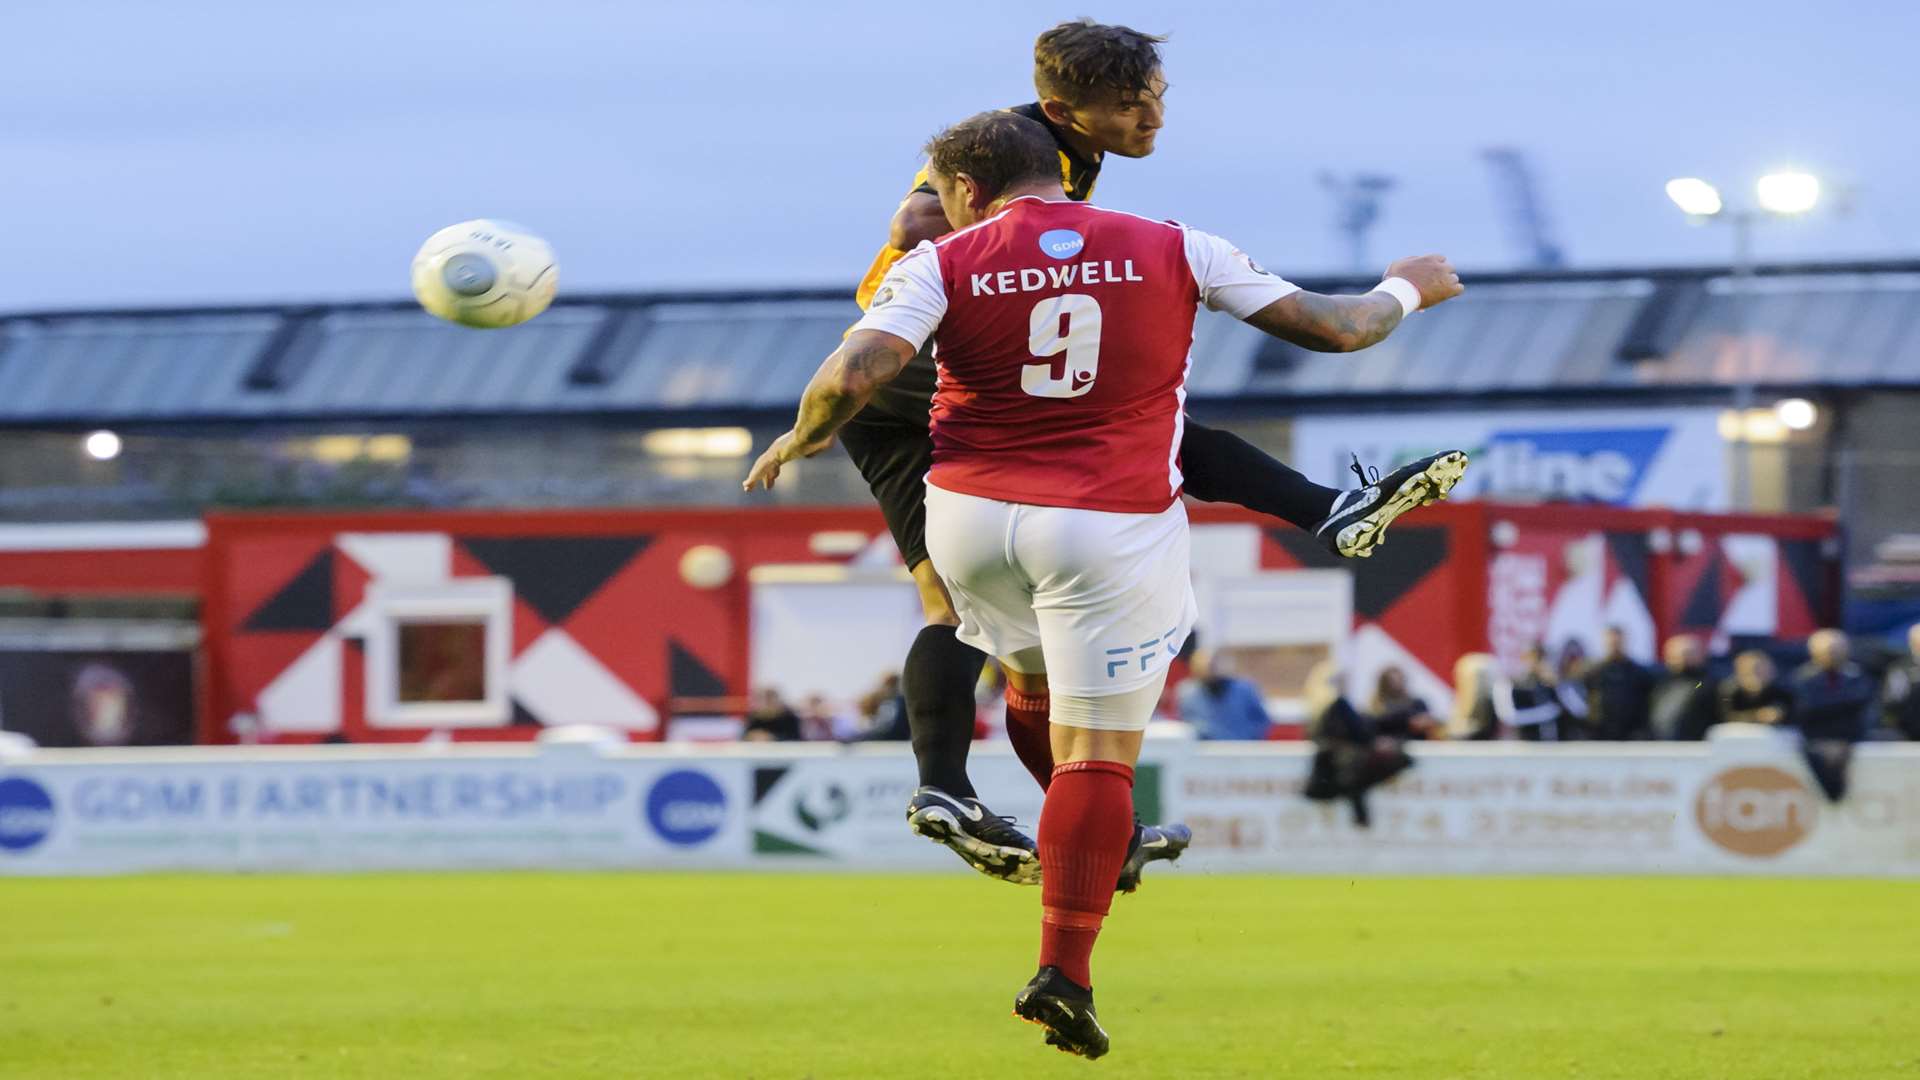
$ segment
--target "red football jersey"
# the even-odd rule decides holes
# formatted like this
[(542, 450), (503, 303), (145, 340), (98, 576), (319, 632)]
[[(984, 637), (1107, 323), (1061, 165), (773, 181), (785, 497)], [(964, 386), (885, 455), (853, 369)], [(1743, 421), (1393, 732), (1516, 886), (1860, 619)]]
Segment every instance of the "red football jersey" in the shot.
[(927, 482), (948, 490), (1008, 502), (1129, 513), (1159, 513), (1178, 497), (1182, 482), (1178, 460), (1189, 352), (1197, 307), (1202, 301), (1244, 317), (1296, 288), (1260, 269), (1223, 240), (1178, 225), (1074, 202), (1022, 197), (993, 218), (922, 247), (896, 263), (857, 329), (885, 329), (919, 346), (931, 330), (939, 376), (932, 409), (933, 464)]

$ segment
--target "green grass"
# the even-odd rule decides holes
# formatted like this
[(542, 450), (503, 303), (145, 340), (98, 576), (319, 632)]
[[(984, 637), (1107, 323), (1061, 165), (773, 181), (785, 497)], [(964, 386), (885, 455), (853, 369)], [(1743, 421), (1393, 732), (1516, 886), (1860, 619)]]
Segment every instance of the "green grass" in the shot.
[(1598, 879), (1443, 880), (1208, 877), (1174, 872), (1119, 901), (1095, 959), (1096, 982), (1114, 1053), (1093, 1064), (1042, 1047), (1039, 1030), (1008, 1018), (1009, 1000), (1032, 970), (1039, 894), (972, 877), (514, 874), (0, 881), (0, 1077), (860, 1077), (1345, 1077), (1920, 1078), (1920, 885), (1882, 882)]

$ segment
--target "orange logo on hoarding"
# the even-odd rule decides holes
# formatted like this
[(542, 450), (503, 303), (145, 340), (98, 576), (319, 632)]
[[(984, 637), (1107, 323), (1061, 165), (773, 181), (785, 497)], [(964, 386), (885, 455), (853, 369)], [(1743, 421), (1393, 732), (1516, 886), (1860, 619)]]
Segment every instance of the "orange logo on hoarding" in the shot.
[(1777, 856), (1803, 841), (1811, 832), (1818, 816), (1818, 800), (1799, 777), (1772, 766), (1748, 766), (1729, 769), (1713, 777), (1701, 790), (1695, 802), (1695, 817), (1703, 833), (1720, 847), (1737, 854), (1754, 857)]

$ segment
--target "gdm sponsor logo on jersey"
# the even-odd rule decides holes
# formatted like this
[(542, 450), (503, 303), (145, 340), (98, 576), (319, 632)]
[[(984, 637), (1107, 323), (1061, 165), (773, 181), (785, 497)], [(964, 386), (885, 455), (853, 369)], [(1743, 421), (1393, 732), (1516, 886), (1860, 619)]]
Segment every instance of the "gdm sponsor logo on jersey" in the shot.
[(1046, 256), (1058, 260), (1065, 260), (1079, 254), (1085, 247), (1084, 237), (1073, 229), (1056, 229), (1043, 232), (1038, 239), (1040, 249)]
[(0, 853), (16, 853), (28, 851), (43, 842), (52, 831), (56, 818), (52, 797), (42, 785), (25, 777), (0, 778)]
[(724, 792), (714, 780), (703, 772), (684, 769), (667, 773), (658, 779), (649, 791), (645, 803), (645, 814), (656, 832), (670, 844), (686, 847), (697, 846), (713, 838), (725, 825), (728, 811)]

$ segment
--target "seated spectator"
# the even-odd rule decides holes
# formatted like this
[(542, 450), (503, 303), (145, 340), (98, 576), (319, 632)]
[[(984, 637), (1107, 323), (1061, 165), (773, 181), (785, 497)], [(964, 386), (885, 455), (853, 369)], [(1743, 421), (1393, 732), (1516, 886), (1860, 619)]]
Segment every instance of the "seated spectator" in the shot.
[(1265, 740), (1272, 724), (1258, 689), (1253, 683), (1235, 675), (1229, 658), (1203, 649), (1195, 653), (1192, 662), (1192, 675), (1180, 684), (1177, 696), (1180, 719), (1192, 725), (1204, 740)]
[(1787, 723), (1802, 734), (1807, 762), (1829, 800), (1837, 803), (1844, 797), (1853, 744), (1867, 737), (1868, 715), (1878, 696), (1873, 680), (1850, 661), (1848, 639), (1841, 631), (1829, 629), (1816, 632), (1808, 641), (1810, 660), (1792, 679), (1793, 704)]
[(1375, 692), (1368, 709), (1373, 730), (1379, 736), (1403, 740), (1410, 739), (1443, 738), (1444, 733), (1425, 702), (1412, 696), (1408, 688), (1405, 672), (1400, 667), (1387, 667), (1381, 671), (1376, 681)]
[(1668, 740), (1697, 741), (1704, 739), (1707, 729), (1717, 721), (1716, 688), (1709, 679), (1704, 648), (1698, 639), (1689, 635), (1676, 635), (1666, 642), (1663, 652), (1665, 670), (1651, 693), (1649, 717), (1651, 731), (1656, 738)]
[(1561, 737), (1562, 710), (1557, 689), (1555, 673), (1547, 661), (1545, 647), (1535, 644), (1527, 648), (1523, 655), (1524, 670), (1517, 678), (1496, 677), (1493, 696), (1494, 709), (1502, 724), (1520, 739), (1530, 741), (1558, 741)]
[(1792, 694), (1776, 681), (1776, 670), (1769, 655), (1759, 650), (1750, 650), (1735, 656), (1733, 674), (1720, 684), (1718, 718), (1723, 723), (1781, 724), (1786, 720), (1792, 705)]
[(1397, 739), (1379, 735), (1345, 696), (1340, 674), (1331, 661), (1322, 661), (1309, 674), (1303, 694), (1307, 704), (1309, 734), (1316, 748), (1303, 794), (1317, 801), (1345, 798), (1350, 804), (1355, 824), (1363, 829), (1371, 826), (1367, 792), (1414, 764)]
[(763, 687), (754, 694), (742, 736), (744, 741), (798, 741), (802, 738), (800, 717), (785, 702), (776, 688)]
[(1588, 713), (1581, 736), (1586, 738), (1617, 741), (1645, 738), (1649, 732), (1648, 714), (1653, 681), (1652, 674), (1626, 654), (1626, 634), (1618, 627), (1608, 627), (1603, 638), (1603, 657), (1587, 674)]
[(1907, 739), (1920, 740), (1920, 623), (1908, 631), (1908, 653), (1893, 662), (1886, 673), (1882, 697), (1883, 722), (1888, 729)]

